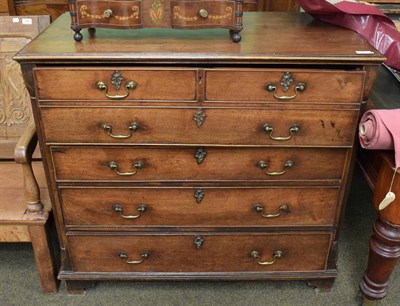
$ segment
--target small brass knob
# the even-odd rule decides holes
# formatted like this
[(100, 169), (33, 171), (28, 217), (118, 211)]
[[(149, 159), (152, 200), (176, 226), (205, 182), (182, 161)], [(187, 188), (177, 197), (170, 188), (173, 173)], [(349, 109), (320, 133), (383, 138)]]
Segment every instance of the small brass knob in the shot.
[(128, 128), (129, 130), (136, 131), (139, 129), (140, 129), (140, 124), (136, 122), (133, 122)]
[(112, 10), (111, 9), (107, 9), (103, 12), (103, 16), (106, 18), (110, 18), (113, 14)]
[(264, 169), (266, 169), (268, 167), (268, 163), (266, 161), (260, 160), (257, 164), (259, 168)]
[(200, 9), (199, 13), (200, 17), (205, 18), (209, 17), (208, 16), (208, 11), (204, 9)]
[(134, 168), (139, 169), (143, 168), (144, 164), (144, 162), (140, 160), (138, 161), (134, 164)]

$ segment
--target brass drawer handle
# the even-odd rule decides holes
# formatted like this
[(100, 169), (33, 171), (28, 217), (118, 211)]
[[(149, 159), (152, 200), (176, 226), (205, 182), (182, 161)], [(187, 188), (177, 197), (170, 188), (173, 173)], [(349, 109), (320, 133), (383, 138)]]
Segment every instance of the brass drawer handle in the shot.
[(126, 252), (123, 251), (119, 253), (119, 257), (123, 260), (125, 260), (126, 263), (131, 264), (139, 264), (141, 263), (148, 258), (149, 258), (150, 254), (151, 253), (147, 251), (143, 251), (141, 254), (141, 258), (143, 259), (137, 260), (129, 260)]
[(106, 18), (110, 18), (113, 14), (112, 10), (110, 9), (106, 9), (105, 11), (104, 9), (103, 16)]
[(133, 134), (133, 132), (137, 131), (140, 127), (140, 125), (138, 123), (134, 122), (132, 124), (128, 126), (128, 129), (129, 133), (125, 135), (119, 134), (112, 134), (112, 125), (108, 124), (103, 124), (102, 127), (107, 133), (110, 137), (117, 139), (125, 139), (130, 138)]
[(291, 139), (300, 129), (300, 125), (296, 124), (293, 124), (289, 129), (289, 136), (285, 137), (279, 136), (274, 136), (272, 135), (273, 131), (273, 126), (267, 123), (263, 126), (263, 128), (267, 134), (268, 133), (269, 133), (269, 137), (273, 140), (280, 141), (285, 141)]
[(112, 206), (113, 211), (118, 214), (120, 215), (120, 217), (127, 219), (135, 219), (140, 217), (142, 212), (144, 212), (148, 209), (147, 208), (144, 204), (138, 206), (137, 209), (137, 210), (139, 213), (135, 215), (124, 215), (123, 212), (123, 207), (117, 204), (116, 204)]
[(118, 167), (118, 163), (114, 161), (110, 161), (107, 166), (117, 174), (121, 176), (132, 176), (136, 174), (139, 169), (143, 168), (144, 164), (142, 161), (138, 161), (132, 165), (136, 169), (132, 172), (119, 172)]
[[(295, 98), (298, 94), (299, 92), (303, 92), (307, 87), (306, 83), (300, 82), (294, 87), (294, 95), (288, 96), (284, 95), (282, 96), (278, 96), (277, 93), (277, 85), (272, 83), (268, 83), (265, 85), (265, 89), (270, 92), (273, 92), (273, 95), (276, 99), (281, 100), (289, 100)], [(283, 92), (285, 93), (289, 90), (291, 86), (295, 81), (290, 72), (285, 72), (282, 77), (280, 81), (280, 84), (282, 87)]]
[(205, 9), (200, 9), (199, 12), (200, 17), (205, 18), (209, 17), (208, 16), (208, 11)]
[(108, 88), (106, 84), (104, 82), (100, 81), (96, 83), (97, 88), (100, 90), (104, 90), (105, 94), (106, 97), (110, 99), (117, 100), (125, 98), (130, 95), (131, 90), (135, 89), (137, 87), (137, 83), (134, 81), (129, 81), (126, 86), (125, 85), (126, 90), (125, 94), (121, 95), (109, 95), (108, 92)]
[(294, 161), (290, 160), (285, 161), (284, 166), (284, 170), (280, 172), (269, 172), (267, 171), (268, 167), (268, 163), (266, 161), (260, 160), (257, 164), (259, 168), (263, 169), (266, 174), (272, 176), (279, 176), (285, 174), (287, 169), (292, 168), (294, 164)]
[(283, 100), (289, 100), (295, 98), (299, 92), (303, 92), (306, 88), (307, 87), (305, 83), (299, 83), (294, 87), (295, 94), (290, 96), (279, 96), (276, 94), (277, 88), (277, 87), (275, 84), (269, 83), (267, 84), (266, 85), (266, 90), (272, 92), (273, 90), (273, 95), (276, 99)]
[(275, 218), (281, 216), (282, 213), (289, 213), (290, 211), (288, 205), (284, 204), (280, 205), (279, 208), (279, 212), (275, 214), (265, 214), (263, 213), (264, 209), (264, 207), (259, 204), (256, 204), (255, 208), (256, 212), (258, 212), (262, 217), (267, 218)]
[[(277, 259), (278, 259), (282, 258), (283, 254), (283, 251), (279, 250), (278, 250), (273, 253), (273, 260), (269, 261), (263, 261), (257, 260), (257, 263), (260, 265), (271, 265), (275, 263)], [(250, 256), (255, 259), (260, 259), (260, 255), (258, 251), (254, 250), (252, 252), (251, 250)]]

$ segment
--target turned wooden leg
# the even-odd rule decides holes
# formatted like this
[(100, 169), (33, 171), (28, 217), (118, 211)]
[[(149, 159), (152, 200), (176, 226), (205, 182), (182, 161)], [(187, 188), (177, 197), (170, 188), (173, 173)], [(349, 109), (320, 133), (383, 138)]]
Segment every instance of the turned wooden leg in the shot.
[(94, 287), (95, 283), (91, 281), (79, 281), (71, 280), (67, 280), (65, 281), (67, 290), (67, 294), (72, 295), (84, 295), (86, 294), (86, 290), (84, 289)]
[(58, 284), (59, 282), (56, 277), (56, 268), (53, 249), (50, 238), (50, 234), (47, 221), (47, 224), (37, 225), (29, 225), (28, 228), (30, 238), (33, 248), (36, 265), (37, 267), (41, 285), (43, 292), (48, 293), (56, 293), (58, 288)]
[(388, 290), (388, 284), (389, 278), (395, 266), (397, 261), (400, 257), (400, 225), (393, 225), (378, 218), (374, 224), (373, 235), (370, 240), (370, 247), (368, 265), (365, 273), (360, 284), (360, 288), (365, 297), (370, 300), (375, 300), (384, 298), (387, 294)]

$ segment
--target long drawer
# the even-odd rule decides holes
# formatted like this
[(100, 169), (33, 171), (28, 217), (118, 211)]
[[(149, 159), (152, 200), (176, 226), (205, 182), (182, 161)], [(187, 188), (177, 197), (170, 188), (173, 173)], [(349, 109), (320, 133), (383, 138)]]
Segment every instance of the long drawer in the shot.
[(35, 68), (35, 76), (37, 83), (37, 91), (38, 99), (73, 100), (104, 100), (113, 101), (116, 97), (127, 96), (123, 99), (134, 101), (140, 100), (161, 101), (167, 101), (171, 100), (176, 101), (193, 102), (197, 101), (197, 69), (182, 68), (178, 69), (170, 68), (130, 68), (126, 67), (116, 68), (88, 68), (80, 67), (74, 68), (68, 67), (68, 69), (56, 68)]
[(195, 119), (199, 110), (195, 108), (161, 108), (139, 107), (109, 107), (41, 107), (41, 116), (45, 129), (46, 143), (143, 143), (212, 144), (271, 145), (336, 146), (352, 146), (354, 134), (353, 130), (357, 122), (358, 111), (352, 110), (315, 110), (235, 108), (202, 108), (200, 112), (204, 115), (200, 127)]
[[(266, 234), (262, 233), (244, 233), (214, 234), (202, 233), (172, 234), (126, 234), (112, 235), (107, 233), (94, 235), (88, 234), (71, 233), (68, 237), (68, 243), (70, 250), (73, 271), (78, 272), (211, 272), (260, 271), (268, 272), (277, 271), (299, 271), (324, 270), (331, 241), (331, 235), (327, 233), (307, 233), (301, 232), (281, 234), (275, 233)], [(262, 265), (258, 263), (267, 262), (272, 264)]]
[(285, 148), (259, 148), (169, 147), (162, 146), (156, 147), (109, 147), (99, 146), (95, 147), (77, 146), (52, 146), (51, 150), (55, 171), (56, 180), (61, 181), (199, 181), (207, 180), (214, 181), (239, 181), (246, 180), (250, 181), (289, 180), (303, 181), (308, 180), (338, 180), (342, 178), (347, 149)]
[(116, 228), (127, 227), (136, 227), (141, 228), (149, 226), (162, 227), (182, 227), (187, 226), (210, 227), (216, 226), (237, 227), (258, 227), (287, 226), (292, 227), (310, 225), (333, 226), (337, 205), (339, 188), (335, 187), (307, 188), (272, 188), (250, 187), (226, 188), (199, 187), (195, 188), (84, 188), (64, 187), (59, 189), (64, 219), (66, 226), (72, 228), (77, 226), (104, 227), (110, 226)]

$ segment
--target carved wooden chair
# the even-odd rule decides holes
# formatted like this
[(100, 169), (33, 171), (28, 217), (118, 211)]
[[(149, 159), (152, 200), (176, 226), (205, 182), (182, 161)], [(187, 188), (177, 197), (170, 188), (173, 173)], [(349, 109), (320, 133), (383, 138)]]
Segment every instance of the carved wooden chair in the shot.
[(58, 285), (56, 278), (56, 268), (50, 233), (50, 220), (51, 207), (44, 174), (41, 162), (32, 162), (32, 156), (37, 143), (35, 128), (32, 125), (28, 127), (18, 143), (15, 150), (15, 160), (18, 164), (11, 162), (0, 162), (0, 242), (31, 242), (32, 244), (36, 263), (42, 288), (45, 293), (56, 293)]
[[(29, 94), (26, 90), (19, 65), (12, 58), (15, 53), (43, 30), (49, 23), (49, 16), (26, 16), (22, 17), (0, 16), (0, 242), (32, 242), (36, 262), (43, 291), (47, 293), (55, 293), (57, 289), (57, 281), (55, 277), (55, 265), (50, 238), (51, 208), (41, 161), (32, 162), (32, 156), (36, 146), (37, 140), (34, 126), (29, 124), (33, 121)], [(35, 154), (36, 158), (40, 158), (40, 154)]]

